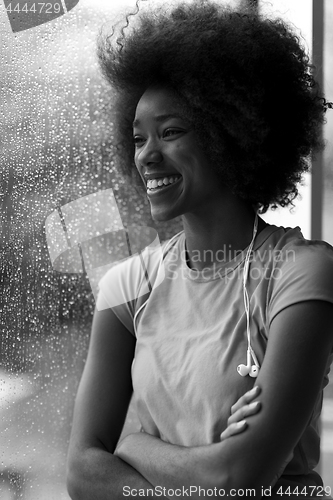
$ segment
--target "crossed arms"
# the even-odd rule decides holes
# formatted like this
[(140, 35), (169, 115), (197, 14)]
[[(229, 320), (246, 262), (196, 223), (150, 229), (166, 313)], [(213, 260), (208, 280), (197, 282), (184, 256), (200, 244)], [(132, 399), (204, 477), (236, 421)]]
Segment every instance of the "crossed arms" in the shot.
[[(132, 393), (131, 369), (136, 341), (117, 318), (111, 310), (95, 312), (88, 356), (75, 404), (74, 418), (68, 458), (68, 490), (72, 500), (105, 500), (123, 498), (123, 486), (138, 490), (162, 486), (173, 489), (197, 485), (203, 488), (243, 489), (252, 488), (257, 491), (260, 499), (260, 491), (273, 483), (299, 440), (310, 418), (322, 381), (333, 342), (333, 304), (321, 301), (307, 301), (286, 308), (275, 317), (271, 324), (265, 358), (256, 382), (261, 389), (260, 397), (261, 411), (247, 417), (248, 427), (245, 432), (237, 433), (215, 444), (196, 447), (183, 447), (165, 443), (159, 439), (143, 433), (132, 434), (123, 440), (115, 451), (121, 432)], [(241, 419), (242, 405), (246, 409), (246, 400), (239, 404), (234, 421)]]

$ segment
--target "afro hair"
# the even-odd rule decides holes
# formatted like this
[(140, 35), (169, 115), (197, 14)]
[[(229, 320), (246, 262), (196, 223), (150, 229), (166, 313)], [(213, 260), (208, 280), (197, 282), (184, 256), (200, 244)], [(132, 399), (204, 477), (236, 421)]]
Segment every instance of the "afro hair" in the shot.
[(302, 179), (302, 174), (309, 170), (311, 155), (322, 147), (321, 126), (324, 120), (324, 98), (312, 74), (308, 56), (299, 38), (283, 20), (263, 18), (245, 7), (234, 9), (209, 1), (195, 0), (175, 5), (171, 8), (156, 7), (152, 10), (140, 10), (126, 17), (126, 24), (117, 35), (99, 35), (98, 54), (102, 71), (115, 90), (115, 120), (120, 167), (124, 173), (130, 175), (134, 167), (134, 151), (132, 124), (137, 103), (144, 91), (153, 84), (172, 89), (181, 104), (184, 115), (198, 134), (198, 141), (210, 159), (211, 167), (236, 195), (259, 208), (262, 214), (270, 207), (291, 205), (298, 193), (297, 185)]

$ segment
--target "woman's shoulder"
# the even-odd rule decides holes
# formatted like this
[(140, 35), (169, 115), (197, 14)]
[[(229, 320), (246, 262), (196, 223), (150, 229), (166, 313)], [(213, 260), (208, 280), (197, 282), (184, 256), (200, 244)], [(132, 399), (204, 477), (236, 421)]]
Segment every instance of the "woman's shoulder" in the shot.
[(267, 291), (267, 300), (268, 316), (271, 320), (281, 310), (290, 305), (305, 301), (318, 300), (333, 303), (333, 247), (325, 241), (317, 240), (306, 240), (302, 234), (300, 228), (278, 228), (275, 237), (274, 252), (271, 262), (271, 271), (269, 275), (269, 283)]
[(152, 289), (157, 287), (163, 280), (165, 275), (163, 262), (167, 253), (178, 243), (183, 231), (182, 231), (166, 241), (160, 242), (158, 237), (141, 251), (134, 254), (114, 264), (108, 269), (100, 280), (98, 285), (100, 293), (104, 295), (110, 307), (118, 305), (135, 300), (140, 296), (149, 293)]
[(313, 265), (322, 267), (326, 265), (330, 268), (333, 266), (333, 247), (327, 242), (320, 240), (313, 240), (304, 238), (300, 228), (280, 227), (269, 225), (263, 230), (263, 237), (261, 243), (257, 249), (259, 253), (266, 253), (271, 261), (272, 260), (278, 265), (293, 267), (306, 267)]

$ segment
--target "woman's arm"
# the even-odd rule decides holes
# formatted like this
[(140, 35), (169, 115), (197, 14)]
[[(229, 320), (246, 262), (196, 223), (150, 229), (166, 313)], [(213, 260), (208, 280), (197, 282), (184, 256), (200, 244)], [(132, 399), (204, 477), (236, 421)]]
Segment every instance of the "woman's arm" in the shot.
[(175, 489), (184, 487), (223, 488), (228, 492), (232, 489), (241, 489), (253, 488), (260, 499), (261, 487), (266, 488), (275, 482), (278, 473), (301, 437), (311, 416), (316, 399), (320, 390), (329, 355), (333, 344), (333, 304), (321, 301), (307, 301), (290, 306), (279, 313), (272, 321), (266, 353), (257, 381), (262, 390), (260, 397), (262, 408), (259, 413), (247, 419), (249, 427), (246, 432), (217, 444), (191, 448), (170, 445), (150, 436), (131, 435), (122, 442), (118, 452), (120, 456), (136, 469), (153, 484)]
[(114, 314), (111, 309), (95, 312), (88, 355), (75, 403), (73, 424), (68, 455), (68, 464), (67, 483), (69, 494), (73, 500), (103, 500), (123, 498), (123, 486), (144, 489), (151, 488), (151, 484), (129, 465), (113, 454), (122, 430), (132, 392), (131, 369), (135, 346), (135, 339)]
[[(154, 488), (141, 474), (118, 456), (113, 454), (122, 430), (132, 392), (131, 369), (135, 346), (135, 339), (110, 309), (95, 312), (88, 355), (75, 403), (73, 424), (68, 455), (68, 465), (67, 482), (69, 494), (73, 500), (103, 500), (124, 498), (124, 487), (127, 487), (126, 493), (131, 490), (145, 490)], [(221, 439), (225, 439), (246, 429), (246, 424), (236, 425), (246, 415), (259, 410), (249, 408), (247, 404), (257, 396), (258, 392), (252, 391), (241, 398), (234, 407), (228, 427), (222, 434)]]

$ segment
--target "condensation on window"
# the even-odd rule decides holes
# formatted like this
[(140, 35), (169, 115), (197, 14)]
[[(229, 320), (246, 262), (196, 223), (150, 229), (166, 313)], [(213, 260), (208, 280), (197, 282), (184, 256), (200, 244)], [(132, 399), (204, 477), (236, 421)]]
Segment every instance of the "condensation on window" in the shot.
[[(101, 76), (96, 59), (96, 38), (101, 25), (111, 26), (121, 10), (135, 11), (135, 2), (130, 0), (80, 0), (72, 10), (44, 24), (14, 32), (4, 2), (0, 3), (1, 76), (0, 103), (0, 217), (0, 322), (1, 326), (0, 347), (0, 500), (69, 500), (65, 485), (65, 464), (75, 396), (86, 356), (95, 301), (93, 283), (89, 276), (81, 245), (66, 254), (55, 236), (59, 227), (63, 229), (65, 239), (79, 233), (83, 222), (86, 238), (94, 239), (98, 249), (102, 247), (103, 239), (97, 240), (106, 230), (104, 197), (107, 190), (116, 204), (123, 227), (146, 226), (157, 228), (161, 242), (181, 229), (180, 221), (156, 224), (150, 219), (148, 201), (117, 170), (117, 148), (113, 139), (112, 92)], [(121, 237), (117, 245), (113, 240), (109, 255), (121, 258), (126, 251)], [(135, 415), (131, 409), (125, 430), (136, 427)], [(90, 215), (82, 218), (82, 209), (85, 205)], [(101, 222), (97, 232), (96, 217), (99, 212)]]
[[(85, 239), (102, 237), (103, 221), (96, 231), (96, 216), (105, 222), (104, 197), (107, 189), (116, 204), (123, 227), (139, 225), (155, 226), (149, 215), (147, 199), (117, 171), (116, 146), (113, 141), (112, 92), (100, 74), (96, 54), (96, 38), (103, 23), (110, 28), (120, 9), (133, 12), (136, 2), (110, 2), (82, 0), (69, 12), (48, 22), (27, 29), (13, 31), (9, 14), (1, 2), (0, 9), (1, 65), (0, 124), (1, 141), (0, 190), (1, 215), (0, 276), (1, 283), (0, 306), (1, 335), (0, 340), (0, 496), (2, 500), (20, 499), (29, 500), (69, 499), (65, 485), (65, 464), (75, 396), (87, 353), (92, 316), (95, 304), (94, 295), (82, 254), (77, 250), (62, 268), (57, 268), (53, 261), (63, 253), (54, 237), (68, 210), (72, 209), (67, 225), (68, 233), (76, 233), (84, 222)], [(159, 224), (158, 231), (161, 241), (181, 229), (179, 220), (171, 224)], [(113, 240), (109, 254), (123, 255), (124, 249), (120, 238), (118, 247)], [(81, 200), (87, 200), (90, 216), (83, 217)]]

